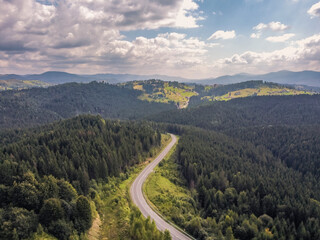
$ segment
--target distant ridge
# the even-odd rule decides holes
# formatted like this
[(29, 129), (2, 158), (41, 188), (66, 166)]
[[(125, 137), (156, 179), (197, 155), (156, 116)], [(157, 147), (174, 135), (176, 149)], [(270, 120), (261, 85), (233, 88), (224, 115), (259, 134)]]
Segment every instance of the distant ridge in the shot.
[(310, 71), (295, 72), (289, 71), (281, 71), (277, 72), (273, 72), (266, 74), (259, 75), (255, 75), (247, 74), (243, 73), (235, 75), (229, 75), (223, 76), (216, 78), (200, 80), (196, 81), (196, 83), (207, 85), (218, 84), (229, 84), (242, 82), (252, 80), (260, 80), (282, 84), (303, 85), (318, 87), (320, 87), (320, 72)]
[(115, 74), (109, 73), (103, 74), (83, 75), (73, 74), (65, 72), (51, 71), (40, 74), (30, 74), (26, 75), (8, 74), (0, 75), (0, 80), (16, 79), (19, 80), (37, 80), (52, 84), (59, 84), (73, 82), (83, 82), (85, 83), (93, 81), (102, 81), (114, 84), (137, 80), (160, 79), (166, 81), (174, 81), (188, 83), (196, 83), (205, 85), (220, 84), (227, 84), (238, 83), (253, 80), (260, 80), (282, 84), (303, 85), (316, 87), (320, 87), (320, 72), (312, 71), (303, 71), (299, 72), (285, 71), (273, 72), (259, 75), (255, 75), (243, 73), (234, 75), (226, 75), (215, 78), (201, 79), (190, 79), (164, 75), (145, 75), (123, 74)]
[(30, 74), (24, 75), (8, 74), (0, 75), (0, 80), (7, 80), (11, 79), (22, 80), (37, 80), (52, 84), (60, 84), (74, 82), (83, 83), (87, 83), (93, 81), (102, 81), (113, 84), (126, 82), (130, 81), (139, 80), (160, 79), (166, 81), (191, 82), (193, 81), (191, 80), (179, 77), (168, 76), (164, 75), (144, 75), (122, 74), (113, 74), (109, 73), (103, 74), (83, 75), (73, 74), (65, 72), (53, 71), (49, 71), (41, 74)]
[(32, 79), (43, 81), (49, 83), (58, 83), (58, 84), (70, 82), (88, 82), (86, 81), (88, 80), (80, 75), (72, 74), (65, 72), (50, 71), (40, 74), (27, 75), (26, 77)]

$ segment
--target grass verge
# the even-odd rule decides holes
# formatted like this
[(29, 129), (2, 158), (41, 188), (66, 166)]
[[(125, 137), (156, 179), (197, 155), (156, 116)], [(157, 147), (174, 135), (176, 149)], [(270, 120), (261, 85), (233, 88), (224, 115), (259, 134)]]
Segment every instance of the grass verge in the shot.
[(186, 187), (186, 183), (182, 180), (185, 179), (180, 175), (179, 166), (174, 161), (174, 157), (176, 146), (175, 146), (160, 164), (155, 169), (153, 173), (149, 175), (143, 187), (143, 190), (148, 203), (154, 211), (155, 211), (168, 222), (173, 225), (178, 227), (181, 231), (186, 231), (187, 222), (191, 221), (194, 217), (199, 214), (197, 210), (195, 201), (193, 199), (193, 193)]
[(95, 199), (96, 205), (101, 218), (100, 239), (118, 239), (120, 240), (131, 239), (130, 234), (130, 216), (132, 212), (132, 208), (133, 204), (130, 197), (130, 186), (136, 177), (148, 163), (152, 161), (168, 144), (171, 140), (170, 135), (162, 135), (162, 143), (160, 147), (152, 150), (152, 157), (149, 158), (144, 162), (137, 166), (131, 168), (126, 174), (122, 174), (116, 178), (110, 178), (107, 184), (98, 183), (93, 187), (97, 190), (97, 195)]

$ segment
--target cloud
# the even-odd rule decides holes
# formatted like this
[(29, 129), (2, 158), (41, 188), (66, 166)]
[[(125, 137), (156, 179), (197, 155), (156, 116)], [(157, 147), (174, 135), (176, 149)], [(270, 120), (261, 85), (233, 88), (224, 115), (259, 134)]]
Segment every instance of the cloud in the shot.
[[(243, 65), (249, 71), (256, 72), (264, 69), (264, 63), (271, 69), (279, 67), (298, 69), (319, 69), (319, 42), (316, 36), (312, 39), (290, 42), (290, 47), (275, 52), (263, 53), (248, 52), (243, 54), (237, 54), (217, 61), (213, 60), (216, 53), (220, 55), (218, 41), (207, 42), (181, 33), (182, 29), (199, 27), (204, 14), (199, 9), (200, 0), (119, 0), (115, 1), (91, 0), (0, 0), (0, 71), (21, 73), (40, 72), (48, 70), (59, 70), (82, 73), (110, 72), (119, 73), (126, 72), (140, 74), (156, 73), (174, 75), (180, 74), (186, 77), (206, 77), (216, 73), (243, 71)], [(125, 35), (127, 31), (154, 29), (180, 28), (174, 32), (155, 35), (147, 38), (140, 35), (133, 39), (128, 39)], [(261, 38), (263, 31), (286, 31), (289, 27), (279, 22), (272, 22), (267, 24), (258, 25), (251, 37), (256, 38)], [(237, 37), (235, 31), (224, 31), (220, 30), (210, 35), (209, 40), (230, 39)], [(149, 33), (154, 35), (156, 30)]]
[(158, 34), (155, 38), (138, 37), (131, 41), (125, 40), (123, 36), (116, 31), (105, 31), (97, 44), (72, 48), (68, 49), (61, 46), (54, 48), (47, 48), (37, 52), (26, 52), (22, 54), (7, 55), (2, 58), (0, 53), (0, 61), (6, 59), (12, 69), (28, 69), (28, 71), (36, 71), (40, 68), (43, 72), (48, 66), (53, 69), (68, 71), (73, 72), (75, 68), (79, 73), (109, 72), (120, 73), (127, 72), (139, 74), (147, 74), (162, 73), (176, 75), (178, 70), (182, 70), (187, 74), (199, 74), (199, 66), (202, 67), (207, 61), (206, 56), (208, 48), (215, 47), (194, 37), (188, 37), (184, 34), (174, 32), (170, 33)]
[(261, 37), (261, 33), (253, 33), (249, 36), (251, 37), (249, 38), (258, 39)]
[(65, 12), (72, 11), (73, 13), (72, 17), (78, 16), (79, 20), (87, 23), (96, 24), (102, 24), (122, 30), (151, 29), (156, 29), (162, 27), (194, 28), (199, 26), (196, 22), (200, 19), (195, 13), (199, 6), (192, 0), (175, 0), (171, 1), (151, 0), (129, 0), (107, 1), (102, 1), (80, 0), (75, 2), (71, 0), (66, 0), (67, 4), (60, 4), (65, 7)]
[(204, 57), (207, 52), (207, 47), (206, 43), (196, 38), (187, 38), (185, 34), (174, 33), (159, 34), (154, 38), (137, 37), (133, 42), (122, 40), (116, 40), (110, 43), (109, 45), (102, 48), (97, 52), (97, 57), (105, 59), (117, 59), (121, 58), (127, 64), (131, 65), (132, 68), (142, 69), (152, 71), (156, 68), (159, 70), (168, 69), (185, 68), (189, 68), (203, 63), (205, 59)]
[(212, 14), (214, 15), (218, 15), (222, 16), (224, 14), (220, 11), (216, 12), (217, 11), (213, 11)]
[(230, 31), (228, 31), (218, 30), (209, 37), (208, 40), (216, 40), (221, 39), (225, 40), (228, 39), (232, 39), (236, 37), (236, 34), (234, 30)]
[(295, 36), (295, 34), (291, 34), (293, 33), (289, 34), (285, 34), (280, 36), (275, 36), (267, 37), (266, 39), (267, 41), (276, 43), (279, 42), (284, 42)]
[[(101, 41), (101, 33), (108, 31), (124, 31), (150, 29), (157, 29), (162, 27), (183, 28), (194, 28), (199, 27), (198, 21), (203, 20), (203, 18), (198, 10), (199, 6), (194, 0), (174, 0), (170, 1), (166, 0), (129, 0), (107, 1), (77, 0), (51, 1), (21, 0), (8, 1), (6, 0), (0, 0), (0, 32), (2, 44), (18, 42), (20, 45), (16, 47), (22, 50), (52, 48), (76, 48), (89, 46), (93, 46)], [(2, 47), (1, 50), (9, 49), (15, 49), (12, 47)]]
[[(143, 38), (138, 38), (133, 41), (125, 41), (125, 37), (121, 32), (147, 29), (172, 28), (199, 28), (198, 21), (203, 20), (197, 1), (191, 0), (123, 0), (112, 1), (72, 0), (55, 1), (51, 0), (0, 0), (0, 55), (1, 67), (6, 66), (6, 70), (1, 71), (42, 71), (46, 69), (79, 69), (105, 72), (107, 67), (111, 71), (124, 71), (119, 68), (128, 67), (128, 72), (131, 67), (156, 62), (151, 56), (154, 51), (156, 57), (170, 63), (172, 66), (178, 63), (182, 66), (187, 63), (199, 62), (205, 50), (205, 43), (195, 38), (188, 38), (184, 35), (171, 34), (154, 38), (147, 39), (147, 49), (139, 45)], [(194, 48), (195, 44), (200, 48), (198, 54)], [(166, 54), (173, 60), (165, 59)], [(171, 43), (164, 47), (165, 42)], [(164, 56), (158, 55), (159, 51)]]
[(256, 73), (261, 72), (262, 69), (264, 72), (273, 71), (277, 71), (285, 69), (297, 71), (302, 70), (310, 69), (311, 70), (317, 70), (320, 63), (320, 34), (317, 34), (310, 37), (297, 41), (293, 42), (290, 46), (279, 50), (268, 52), (256, 52), (248, 51), (241, 54), (236, 54), (229, 58), (220, 59), (216, 62), (214, 66), (218, 69), (222, 69), (231, 73), (243, 72), (244, 67), (248, 73)]
[[(267, 24), (263, 23), (260, 23), (254, 27), (252, 28), (257, 32), (252, 33), (250, 36), (250, 38), (255, 39), (259, 39), (262, 35), (263, 32), (268, 30), (270, 31), (277, 32), (281, 32), (286, 30), (290, 27), (280, 22), (275, 22), (273, 21)], [(267, 40), (273, 42), (277, 41), (280, 42), (284, 37), (288, 37), (289, 35), (286, 34), (281, 37), (271, 37), (267, 38)]]
[(286, 25), (281, 23), (282, 22), (273, 22), (275, 21), (271, 22), (267, 24), (261, 23), (254, 27), (253, 26), (253, 30), (260, 31), (266, 30), (277, 31), (283, 31), (288, 29), (290, 27)]
[(320, 2), (319, 2), (315, 4), (311, 6), (311, 7), (308, 11), (309, 14), (313, 17), (320, 17)]

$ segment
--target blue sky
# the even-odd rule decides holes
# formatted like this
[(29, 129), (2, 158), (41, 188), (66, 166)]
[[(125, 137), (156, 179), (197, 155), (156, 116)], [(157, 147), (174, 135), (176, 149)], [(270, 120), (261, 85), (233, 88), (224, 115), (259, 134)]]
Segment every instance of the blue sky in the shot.
[(66, 71), (74, 73), (108, 73), (162, 74), (192, 78), (205, 78), (242, 72), (253, 73), (263, 73), (282, 70), (320, 70), (320, 0), (158, 0), (120, 0), (116, 1), (92, 0), (16, 0), (10, 1), (0, 0), (0, 74), (11, 73), (37, 73), (51, 70)]

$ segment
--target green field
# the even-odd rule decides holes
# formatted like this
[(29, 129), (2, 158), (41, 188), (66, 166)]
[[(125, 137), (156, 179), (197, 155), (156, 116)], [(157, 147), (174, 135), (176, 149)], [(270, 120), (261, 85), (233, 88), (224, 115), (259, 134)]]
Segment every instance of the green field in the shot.
[(129, 82), (121, 85), (137, 90), (142, 91), (142, 93), (139, 97), (140, 100), (144, 100), (152, 102), (167, 103), (174, 103), (179, 108), (187, 108), (188, 104), (191, 97), (199, 94), (194, 91), (194, 86), (191, 86), (184, 84), (176, 82), (167, 82), (159, 80), (148, 80), (146, 81), (139, 81)]
[(272, 87), (274, 88), (268, 87), (261, 87), (257, 88), (247, 88), (228, 92), (228, 93), (221, 96), (206, 96), (202, 98), (211, 101), (215, 101), (213, 100), (220, 101), (226, 101), (237, 98), (241, 98), (253, 96), (276, 96), (295, 95), (308, 94), (312, 94), (309, 92), (290, 88), (280, 87)]
[(237, 98), (241, 98), (253, 96), (297, 95), (306, 94), (311, 94), (311, 92), (305, 91), (283, 86), (278, 84), (260, 81), (249, 81), (235, 84), (223, 85), (205, 85), (207, 86), (192, 84), (193, 85), (175, 82), (169, 82), (158, 80), (148, 80), (144, 81), (139, 81), (127, 82), (120, 85), (130, 89), (134, 89), (141, 92), (139, 99), (151, 102), (168, 103), (174, 103), (179, 108), (187, 108), (189, 104), (190, 98), (194, 97), (202, 102), (205, 101), (226, 101)]
[(8, 80), (0, 80), (0, 91), (9, 90), (17, 90), (30, 88), (35, 87), (46, 87), (50, 86), (50, 84), (36, 80), (21, 80), (12, 79)]

